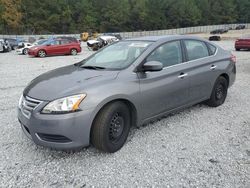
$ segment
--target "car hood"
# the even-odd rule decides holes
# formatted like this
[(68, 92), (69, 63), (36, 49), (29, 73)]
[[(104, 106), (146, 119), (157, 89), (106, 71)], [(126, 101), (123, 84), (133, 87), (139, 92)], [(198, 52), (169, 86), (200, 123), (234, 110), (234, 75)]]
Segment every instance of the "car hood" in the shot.
[(86, 88), (95, 86), (95, 84), (103, 84), (108, 81), (115, 79), (120, 71), (97, 70), (87, 69), (72, 65), (68, 66), (56, 69), (43, 74), (31, 81), (25, 89), (23, 94), (32, 98), (45, 101), (51, 101), (60, 98), (76, 94), (83, 93), (86, 91)]

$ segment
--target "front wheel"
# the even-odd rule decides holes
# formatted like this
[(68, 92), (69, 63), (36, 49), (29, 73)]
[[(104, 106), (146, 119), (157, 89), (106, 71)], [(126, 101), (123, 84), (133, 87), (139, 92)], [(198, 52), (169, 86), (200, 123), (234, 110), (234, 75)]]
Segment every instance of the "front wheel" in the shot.
[(227, 96), (228, 85), (228, 81), (223, 77), (219, 77), (216, 81), (211, 95), (209, 100), (207, 102), (208, 106), (215, 107), (222, 105), (224, 103)]
[(46, 57), (46, 52), (43, 50), (39, 50), (38, 52), (38, 56), (41, 57), (41, 58)]
[(122, 102), (115, 102), (107, 105), (99, 112), (92, 126), (91, 135), (91, 142), (96, 148), (101, 150), (105, 152), (113, 153), (117, 151), (123, 146), (127, 139), (129, 132), (130, 128), (131, 120), (130, 112), (127, 106)]

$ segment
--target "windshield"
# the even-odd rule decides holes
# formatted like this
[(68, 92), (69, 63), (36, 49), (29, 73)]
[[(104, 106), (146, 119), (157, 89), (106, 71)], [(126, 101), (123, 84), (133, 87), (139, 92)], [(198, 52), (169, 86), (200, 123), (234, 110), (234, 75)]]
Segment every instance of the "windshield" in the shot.
[(41, 44), (43, 45), (47, 45), (52, 44), (56, 41), (53, 39), (50, 39), (46, 40), (46, 41)]
[(137, 57), (139, 57), (142, 53), (152, 42), (146, 41), (120, 41), (109, 46), (98, 52), (92, 56), (88, 59), (83, 61), (82, 67), (88, 67), (86, 66), (96, 67), (100, 67), (106, 69), (123, 69), (127, 67), (133, 63)]
[(41, 45), (47, 41), (47, 39), (43, 39), (45, 40), (41, 40), (37, 41), (37, 45)]

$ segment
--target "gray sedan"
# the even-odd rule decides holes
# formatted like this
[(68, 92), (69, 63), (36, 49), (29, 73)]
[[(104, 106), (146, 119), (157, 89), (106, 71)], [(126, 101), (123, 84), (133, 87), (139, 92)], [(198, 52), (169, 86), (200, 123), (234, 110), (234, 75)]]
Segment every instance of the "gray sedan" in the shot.
[(91, 144), (104, 152), (117, 152), (124, 144), (128, 136), (130, 127), (146, 123), (152, 120), (197, 103), (206, 102), (209, 106), (216, 107), (223, 104), (226, 98), (228, 89), (234, 82), (236, 74), (235, 58), (231, 53), (208, 41), (199, 38), (188, 36), (158, 36), (156, 37), (146, 37), (121, 41), (106, 47), (89, 57), (76, 64), (60, 68), (41, 75), (33, 80), (25, 89), (19, 101), (18, 118), (24, 133), (38, 145), (60, 149), (74, 149), (83, 147)]

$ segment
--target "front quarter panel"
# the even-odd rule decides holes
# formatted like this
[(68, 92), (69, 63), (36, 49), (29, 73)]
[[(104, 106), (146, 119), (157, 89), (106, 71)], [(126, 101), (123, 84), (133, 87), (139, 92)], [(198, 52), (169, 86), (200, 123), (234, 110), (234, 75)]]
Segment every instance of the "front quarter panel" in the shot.
[(139, 105), (137, 100), (140, 94), (139, 89), (139, 81), (136, 74), (131, 71), (127, 69), (120, 72), (115, 80), (109, 81), (105, 83), (100, 84), (89, 87), (85, 91), (87, 95), (86, 97), (80, 105), (81, 110), (87, 110), (93, 108), (95, 109), (93, 113), (94, 118), (100, 110), (107, 104), (112, 101), (119, 100), (126, 100), (132, 103), (137, 111), (137, 119), (141, 118), (140, 117), (140, 110)]

